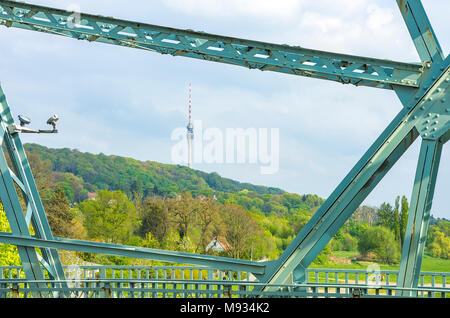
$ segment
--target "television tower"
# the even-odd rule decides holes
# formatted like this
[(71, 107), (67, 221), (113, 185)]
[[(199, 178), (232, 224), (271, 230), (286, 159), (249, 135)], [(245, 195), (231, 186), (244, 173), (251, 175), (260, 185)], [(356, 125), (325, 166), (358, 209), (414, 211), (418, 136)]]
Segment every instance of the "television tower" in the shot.
[(187, 126), (187, 131), (188, 151), (188, 167), (192, 169), (192, 163), (193, 145), (194, 133), (194, 129), (193, 125), (191, 121), (192, 120), (191, 113), (191, 94), (192, 90), (191, 88), (191, 84), (189, 84), (189, 122)]

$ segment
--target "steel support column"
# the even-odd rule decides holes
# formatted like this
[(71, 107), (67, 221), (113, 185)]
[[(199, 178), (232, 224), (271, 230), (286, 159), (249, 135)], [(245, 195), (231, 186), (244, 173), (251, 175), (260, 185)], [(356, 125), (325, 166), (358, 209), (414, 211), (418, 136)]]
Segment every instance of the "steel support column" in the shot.
[(422, 142), (418, 164), (416, 172), (414, 185), (404, 242), (397, 286), (407, 288), (414, 288), (418, 286), (419, 278), (429, 223), (431, 207), (443, 144), (438, 140), (423, 140)]

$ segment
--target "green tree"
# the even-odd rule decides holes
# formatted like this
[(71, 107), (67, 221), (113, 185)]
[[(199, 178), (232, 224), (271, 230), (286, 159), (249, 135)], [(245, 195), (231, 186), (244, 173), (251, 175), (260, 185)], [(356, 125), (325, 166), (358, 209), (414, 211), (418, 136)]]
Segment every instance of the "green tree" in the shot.
[(402, 196), (401, 205), (400, 225), (400, 230), (401, 246), (403, 246), (405, 234), (407, 223), (408, 215), (409, 211), (409, 207), (408, 200), (405, 195)]
[[(14, 245), (4, 244), (0, 244), (0, 266), (14, 266), (21, 265), (21, 261), (18, 252), (17, 247)], [(10, 226), (2, 205), (0, 204), (0, 232), (11, 232)]]
[(57, 188), (53, 193), (51, 197), (48, 201), (45, 208), (48, 221), (53, 234), (56, 236), (68, 238), (73, 238), (73, 223), (75, 214), (71, 209), (68, 198), (66, 197), (65, 193), (61, 188)]
[(234, 204), (227, 204), (221, 207), (221, 211), (222, 219), (226, 227), (226, 238), (232, 247), (230, 253), (232, 258), (240, 258), (246, 256), (244, 255), (250, 256), (252, 239), (259, 234), (260, 230), (256, 222), (249, 213), (244, 210), (241, 206)]
[(160, 246), (160, 244), (158, 240), (152, 236), (152, 235), (150, 232), (146, 234), (144, 239), (143, 240), (141, 245), (144, 247), (151, 248), (159, 248)]
[(168, 231), (170, 226), (169, 221), (168, 209), (165, 203), (161, 198), (155, 197), (149, 197), (144, 200), (142, 207), (141, 216), (141, 225), (139, 230), (139, 234), (144, 237), (149, 233), (160, 242), (162, 242)]
[(199, 202), (192, 197), (191, 193), (185, 192), (175, 198), (166, 200), (166, 204), (168, 205), (169, 214), (171, 217), (172, 221), (177, 229), (181, 240), (183, 239), (185, 235), (188, 235), (188, 232), (193, 224), (196, 214), (198, 207)]
[(399, 211), (400, 207), (400, 196), (397, 196), (395, 202), (395, 206), (393, 212), (393, 218), (391, 228), (393, 230), (394, 234), (396, 240), (401, 241), (400, 234), (400, 215)]
[(197, 211), (197, 220), (200, 230), (200, 238), (197, 247), (196, 251), (204, 253), (206, 247), (213, 237), (214, 223), (219, 221), (218, 206), (215, 201), (209, 198), (204, 198), (206, 199), (201, 200), (200, 205)]
[(450, 259), (450, 236), (446, 234), (447, 227), (450, 223), (450, 222), (441, 222), (440, 224), (432, 226), (430, 228), (427, 239), (426, 250), (430, 255), (434, 257), (446, 259)]
[(384, 263), (390, 264), (395, 263), (399, 261), (400, 254), (399, 247), (395, 239), (394, 233), (388, 228), (381, 226), (374, 227), (369, 227), (364, 234), (358, 243), (358, 250), (361, 254), (366, 255), (370, 253), (375, 254), (378, 260)]
[(43, 203), (47, 202), (51, 198), (53, 191), (55, 185), (52, 176), (52, 164), (50, 160), (43, 160), (38, 154), (34, 153), (27, 153), (27, 155), (36, 185), (39, 191), (40, 196)]
[(84, 225), (88, 232), (89, 237), (93, 239), (101, 239), (111, 243), (124, 243), (130, 238), (138, 224), (136, 213), (136, 208), (123, 192), (119, 191), (109, 192), (111, 191), (103, 190), (98, 193), (96, 200), (90, 200), (80, 203), (80, 209), (84, 215)]
[(386, 203), (382, 203), (378, 211), (378, 225), (380, 225), (388, 228), (392, 228), (393, 220), (393, 210), (392, 206), (388, 203), (384, 202)]

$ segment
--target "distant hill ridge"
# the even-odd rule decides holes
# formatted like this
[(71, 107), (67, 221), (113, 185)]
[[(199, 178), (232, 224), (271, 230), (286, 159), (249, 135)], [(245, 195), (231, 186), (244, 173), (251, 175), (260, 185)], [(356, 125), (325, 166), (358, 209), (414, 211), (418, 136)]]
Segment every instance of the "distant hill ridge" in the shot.
[(251, 191), (261, 194), (282, 194), (286, 192), (277, 188), (243, 183), (223, 177), (216, 173), (208, 173), (178, 165), (164, 164), (152, 161), (140, 161), (135, 159), (112, 155), (84, 153), (77, 150), (68, 148), (54, 149), (36, 144), (25, 144), (25, 151), (36, 154), (43, 160), (51, 162), (53, 172), (70, 173), (82, 179), (84, 189), (89, 192), (96, 192), (103, 189), (114, 190), (119, 190), (132, 195), (135, 191), (144, 196), (157, 195), (172, 197), (181, 192), (190, 191), (195, 195), (203, 194), (209, 196), (216, 192), (229, 192), (234, 193), (245, 190)]

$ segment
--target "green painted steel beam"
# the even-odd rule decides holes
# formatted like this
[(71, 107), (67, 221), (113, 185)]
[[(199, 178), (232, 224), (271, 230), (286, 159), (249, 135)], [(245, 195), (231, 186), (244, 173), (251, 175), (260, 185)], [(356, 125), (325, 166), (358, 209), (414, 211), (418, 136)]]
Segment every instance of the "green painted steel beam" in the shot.
[(146, 50), (159, 53), (224, 63), (265, 71), (271, 71), (339, 82), (339, 83), (390, 89), (396, 86), (419, 87), (423, 68), (421, 64), (407, 63), (314, 50), (293, 46), (269, 43), (172, 28), (81, 13), (76, 13), (58, 9), (12, 1), (0, 1), (0, 25), (53, 34), (91, 42), (97, 42)]
[(424, 62), (441, 63), (445, 58), (445, 57), (428, 18), (420, 0), (396, 0), (409, 32), (413, 40), (418, 53), (423, 63)]
[[(442, 149), (442, 142), (435, 140), (423, 140), (422, 144), (417, 168), (405, 235), (405, 239), (402, 254), (402, 259), (399, 271), (397, 286), (404, 288), (414, 288), (418, 286), (423, 254), (425, 247), (425, 243), (427, 236), (429, 222), (432, 202)], [(405, 292), (404, 296), (413, 296), (409, 292)]]
[(256, 274), (264, 274), (267, 263), (263, 262), (256, 262), (229, 258), (179, 252), (139, 247), (121, 245), (77, 240), (61, 238), (47, 239), (41, 239), (34, 237), (22, 237), (8, 233), (0, 232), (0, 242), (19, 246), (34, 247), (84, 252), (89, 253), (96, 253), (142, 259), (147, 259), (173, 263), (197, 265), (224, 270), (233, 270), (250, 272)]

